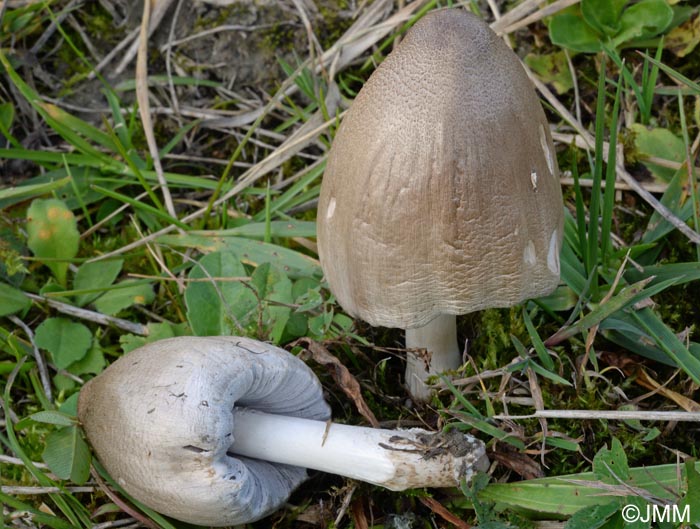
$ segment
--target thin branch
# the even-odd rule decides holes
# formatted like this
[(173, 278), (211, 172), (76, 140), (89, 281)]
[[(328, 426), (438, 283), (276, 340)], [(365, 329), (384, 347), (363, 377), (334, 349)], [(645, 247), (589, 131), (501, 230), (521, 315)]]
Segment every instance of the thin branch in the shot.
[(149, 27), (151, 11), (151, 0), (145, 0), (141, 28), (136, 68), (136, 92), (143, 128), (155, 170), (165, 203), (166, 209), (171, 217), (177, 218), (172, 198), (164, 176), (158, 148), (153, 130), (153, 125), (150, 112), (147, 60)]
[(34, 334), (30, 328), (20, 319), (12, 314), (9, 319), (18, 326), (23, 329), (29, 340), (32, 347), (34, 359), (35, 359), (44, 391), (46, 396), (49, 401), (53, 401), (50, 378), (46, 364), (40, 350), (35, 343)]
[(45, 487), (23, 486), (0, 486), (0, 492), (10, 495), (33, 495), (71, 493), (94, 492), (95, 488), (90, 486), (56, 487), (49, 486)]
[(112, 325), (137, 335), (146, 336), (150, 333), (146, 326), (123, 319), (105, 315), (100, 313), (77, 307), (39, 295), (28, 293), (24, 294), (34, 301), (40, 303), (44, 303), (61, 313), (107, 326)]
[(537, 418), (560, 419), (587, 420), (597, 420), (601, 419), (610, 420), (634, 420), (659, 421), (700, 422), (700, 412), (666, 411), (627, 411), (605, 410), (536, 410), (533, 414), (525, 415), (496, 415), (492, 418), (502, 420), (515, 420)]

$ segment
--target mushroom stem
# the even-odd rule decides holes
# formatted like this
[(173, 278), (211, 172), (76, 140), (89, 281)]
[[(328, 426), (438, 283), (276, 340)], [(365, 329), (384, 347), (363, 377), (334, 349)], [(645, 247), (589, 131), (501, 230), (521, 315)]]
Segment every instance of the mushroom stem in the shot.
[(421, 429), (401, 430), (388, 430), (354, 426), (272, 414), (236, 407), (234, 411), (234, 442), (228, 454), (303, 467), (340, 475), (382, 486), (391, 490), (401, 490), (424, 487), (456, 487), (462, 479), (469, 480), (476, 470), (484, 470), (488, 465), (483, 444), (471, 436), (456, 431), (433, 433)]
[[(406, 329), (405, 336), (406, 347), (408, 350), (405, 380), (409, 392), (414, 399), (424, 402), (430, 399), (431, 391), (426, 382), (428, 377), (448, 370), (457, 369), (461, 364), (461, 353), (457, 339), (456, 315), (442, 314), (421, 328)], [(420, 351), (411, 350), (424, 350), (429, 353), (426, 358)]]

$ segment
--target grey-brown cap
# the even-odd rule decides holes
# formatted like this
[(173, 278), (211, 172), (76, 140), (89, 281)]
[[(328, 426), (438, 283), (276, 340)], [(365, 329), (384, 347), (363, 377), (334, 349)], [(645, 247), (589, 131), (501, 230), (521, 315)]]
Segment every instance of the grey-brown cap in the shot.
[(405, 328), (421, 327), (440, 314), (462, 314), (486, 308), (507, 306), (552, 292), (559, 280), (559, 253), (563, 231), (563, 207), (557, 164), (548, 124), (532, 85), (514, 52), (478, 17), (457, 9), (430, 13), (418, 22), (367, 81), (341, 124), (329, 154), (318, 210), (318, 241), (321, 263), (332, 291), (346, 311), (374, 325)]
[(229, 455), (234, 434), (234, 405), (264, 412), (326, 421), (330, 415), (320, 384), (311, 370), (299, 359), (279, 348), (250, 339), (233, 337), (180, 337), (151, 343), (131, 352), (118, 360), (84, 386), (80, 394), (78, 412), (81, 423), (98, 457), (111, 476), (132, 496), (157, 511), (181, 520), (201, 525), (230, 525), (247, 523), (266, 516), (284, 504), (290, 494), (307, 476), (304, 468)]

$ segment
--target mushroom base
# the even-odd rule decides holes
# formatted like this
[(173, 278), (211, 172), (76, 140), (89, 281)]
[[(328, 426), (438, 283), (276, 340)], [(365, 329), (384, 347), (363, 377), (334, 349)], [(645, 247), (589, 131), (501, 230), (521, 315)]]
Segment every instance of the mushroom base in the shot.
[(457, 339), (456, 315), (442, 314), (423, 327), (406, 330), (405, 335), (406, 348), (408, 349), (405, 379), (409, 393), (416, 401), (425, 402), (429, 400), (431, 393), (431, 389), (426, 383), (428, 377), (459, 368), (462, 362), (462, 356)]

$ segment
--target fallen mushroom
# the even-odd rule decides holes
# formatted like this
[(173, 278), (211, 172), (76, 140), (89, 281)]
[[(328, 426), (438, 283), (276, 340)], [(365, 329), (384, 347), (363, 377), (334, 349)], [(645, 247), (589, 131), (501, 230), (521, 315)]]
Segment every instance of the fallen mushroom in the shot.
[(423, 430), (385, 430), (329, 423), (330, 411), (317, 378), (302, 361), (280, 348), (247, 338), (229, 337), (178, 337), (148, 344), (123, 356), (81, 389), (77, 413), (96, 455), (113, 478), (133, 497), (161, 513), (189, 523), (220, 526), (247, 523), (264, 517), (280, 507), (306, 476), (306, 467), (333, 473), (395, 489), (454, 486), (488, 464), (482, 443), (471, 436), (456, 432), (434, 433)]
[[(406, 329), (407, 364), (406, 384), (416, 400), (428, 400), (427, 376), (460, 367), (462, 355), (457, 341), (456, 315), (494, 307), (506, 307), (550, 293), (559, 282), (559, 254), (563, 232), (563, 206), (557, 163), (548, 124), (532, 85), (517, 57), (483, 20), (458, 8), (429, 13), (413, 26), (402, 41), (368, 79), (340, 125), (329, 154), (318, 207), (317, 226), (320, 261), (331, 290), (346, 312), (373, 325)], [(428, 351), (429, 365), (411, 349)]]

